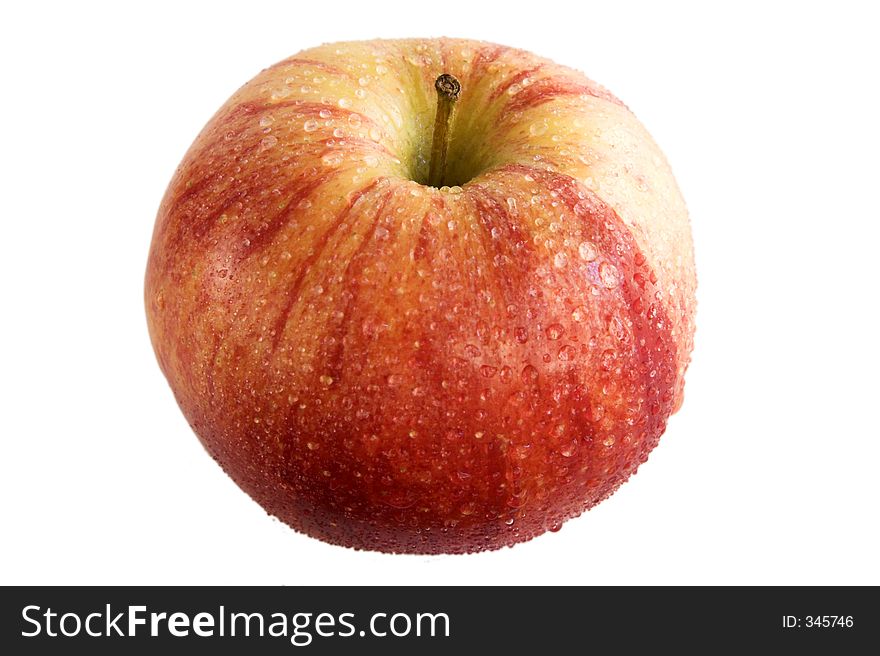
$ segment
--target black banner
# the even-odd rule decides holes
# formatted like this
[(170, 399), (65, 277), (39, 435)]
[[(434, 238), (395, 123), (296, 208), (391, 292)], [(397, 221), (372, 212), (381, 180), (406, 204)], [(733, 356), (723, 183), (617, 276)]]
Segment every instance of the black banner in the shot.
[(546, 653), (547, 649), (570, 647), (587, 654), (599, 645), (615, 645), (624, 652), (643, 644), (678, 650), (712, 652), (719, 646), (768, 653), (774, 649), (826, 650), (830, 653), (854, 653), (855, 647), (878, 643), (880, 612), (876, 588), (804, 587), (771, 588), (651, 587), (606, 588), (598, 587), (510, 587), (506, 588), (342, 587), (199, 587), (14, 587), (2, 589), (0, 646), (4, 654), (131, 653), (191, 654), (211, 650), (274, 654), (315, 653), (449, 654), (454, 650), (490, 649), (494, 653)]

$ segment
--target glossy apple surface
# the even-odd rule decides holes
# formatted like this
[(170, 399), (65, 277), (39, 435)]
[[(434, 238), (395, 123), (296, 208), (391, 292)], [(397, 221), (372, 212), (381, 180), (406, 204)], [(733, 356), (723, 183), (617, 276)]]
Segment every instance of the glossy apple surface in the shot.
[[(454, 553), (496, 548), (532, 538), (605, 499), (644, 462), (680, 404), (693, 339), (696, 284), (688, 215), (666, 160), (645, 129), (619, 100), (582, 74), (520, 50), (480, 42), (440, 39), (339, 43), (306, 50), (261, 72), (231, 97), (198, 136), (175, 174), (160, 207), (148, 262), (145, 295), (149, 329), (158, 360), (185, 415), (204, 446), (236, 483), (269, 512), (299, 531), (335, 544), (393, 552)], [(434, 81), (443, 72), (461, 81), (443, 188), (426, 187), (436, 101)]]

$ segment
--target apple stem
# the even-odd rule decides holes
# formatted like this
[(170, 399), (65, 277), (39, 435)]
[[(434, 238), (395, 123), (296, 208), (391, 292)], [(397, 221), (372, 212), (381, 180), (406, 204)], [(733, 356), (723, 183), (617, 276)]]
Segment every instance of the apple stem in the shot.
[(443, 183), (446, 170), (447, 155), (455, 104), (459, 97), (461, 90), (461, 85), (458, 79), (451, 74), (443, 73), (435, 80), (435, 86), (438, 96), (437, 110), (435, 120), (428, 179), (428, 185), (439, 188)]

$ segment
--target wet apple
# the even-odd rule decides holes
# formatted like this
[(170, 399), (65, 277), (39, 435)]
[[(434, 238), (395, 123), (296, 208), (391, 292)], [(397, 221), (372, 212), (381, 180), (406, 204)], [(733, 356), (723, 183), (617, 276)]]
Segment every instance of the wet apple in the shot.
[(236, 92), (201, 132), (181, 163), (159, 208), (146, 274), (146, 305), (151, 341), (178, 403), (206, 449), (245, 492), (291, 527), (331, 543), (390, 552), (455, 553), (497, 548), (532, 538), (604, 500), (646, 460), (682, 400), (684, 376), (693, 343), (696, 280), (687, 210), (665, 158), (643, 126), (616, 97), (578, 72), (523, 51), (482, 42), (441, 39), (339, 43), (306, 50), (265, 70)]

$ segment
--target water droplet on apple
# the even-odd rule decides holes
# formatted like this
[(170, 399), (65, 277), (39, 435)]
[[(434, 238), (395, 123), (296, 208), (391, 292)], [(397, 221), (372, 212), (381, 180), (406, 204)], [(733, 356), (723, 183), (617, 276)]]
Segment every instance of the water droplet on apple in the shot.
[(496, 226), (491, 229), (490, 233), (492, 238), (498, 240), (501, 236), (501, 229)]
[(319, 112), (319, 117), (323, 119), (328, 119), (332, 116), (332, 112), (328, 109), (321, 109)]
[(260, 119), (259, 123), (260, 127), (267, 127), (271, 125), (274, 121), (274, 117), (270, 115), (265, 115)]
[(531, 384), (535, 383), (538, 379), (539, 375), (537, 369), (533, 366), (529, 364), (524, 367), (521, 372), (521, 378), (523, 382), (527, 384)]
[(561, 269), (565, 267), (567, 263), (567, 258), (566, 254), (562, 252), (557, 252), (554, 258), (554, 267)]
[(362, 99), (366, 97), (366, 91), (361, 88), (357, 88), (354, 93), (357, 98)]
[(619, 341), (627, 341), (627, 332), (621, 319), (616, 316), (612, 316), (608, 323), (608, 332)]
[(480, 373), (486, 378), (491, 378), (497, 373), (497, 368), (489, 365), (482, 365), (480, 368)]
[(595, 260), (597, 256), (596, 250), (594, 246), (591, 242), (586, 241), (579, 243), (578, 250), (579, 256), (585, 261), (589, 262)]
[(613, 366), (616, 356), (616, 352), (611, 349), (607, 349), (601, 354), (600, 361), (600, 366), (605, 370), (611, 370)]
[(311, 451), (317, 450), (319, 448), (319, 444), (310, 441), (306, 443), (306, 447)]
[(564, 334), (565, 330), (563, 326), (559, 323), (555, 323), (550, 325), (546, 328), (546, 334), (548, 339), (554, 341), (560, 339)]
[(353, 113), (348, 116), (348, 122), (351, 127), (356, 128), (362, 124), (362, 120), (360, 114)]
[(277, 144), (278, 140), (275, 136), (269, 135), (261, 140), (261, 146), (263, 150), (271, 148)]
[(606, 288), (611, 289), (617, 286), (619, 282), (618, 271), (614, 265), (610, 263), (602, 263), (599, 268), (599, 275), (602, 282)]
[(582, 306), (578, 306), (573, 310), (571, 315), (573, 320), (576, 322), (580, 322), (584, 321), (587, 315), (586, 307)]
[(329, 166), (334, 167), (340, 165), (344, 159), (344, 155), (340, 152), (336, 151), (332, 151), (322, 156), (322, 162), (325, 166)]
[(522, 86), (517, 83), (513, 83), (507, 90), (507, 94), (511, 96), (515, 95), (521, 91), (522, 90)]
[(368, 77), (364, 76), (360, 77), (359, 76), (358, 83), (361, 86), (366, 86), (368, 85), (370, 81)]
[(363, 160), (366, 165), (371, 168), (377, 167), (379, 163), (378, 157), (374, 155), (366, 155)]
[(369, 131), (369, 137), (374, 141), (378, 142), (381, 138), (381, 132), (377, 127), (372, 127)]
[(351, 107), (352, 105), (352, 101), (348, 98), (343, 97), (338, 100), (338, 105), (342, 108), (347, 109)]
[(540, 122), (532, 123), (529, 128), (529, 133), (533, 136), (540, 136), (546, 133), (548, 126), (544, 120)]
[(528, 333), (527, 328), (521, 326), (515, 328), (514, 332), (514, 336), (517, 342), (523, 344), (528, 341)]
[(320, 376), (320, 383), (326, 386), (331, 386), (334, 381), (334, 380), (331, 376), (327, 375), (324, 375)]
[(569, 345), (563, 345), (560, 349), (557, 356), (560, 361), (570, 361), (574, 360), (577, 354), (576, 350), (573, 346)]
[(319, 125), (318, 121), (314, 120), (315, 119), (311, 119), (304, 122), (303, 126), (304, 132), (313, 132), (318, 129)]

